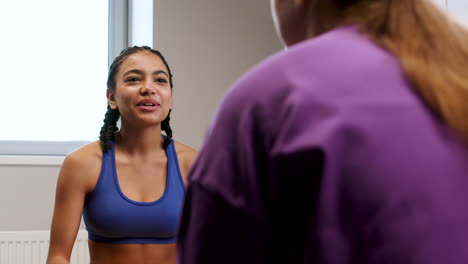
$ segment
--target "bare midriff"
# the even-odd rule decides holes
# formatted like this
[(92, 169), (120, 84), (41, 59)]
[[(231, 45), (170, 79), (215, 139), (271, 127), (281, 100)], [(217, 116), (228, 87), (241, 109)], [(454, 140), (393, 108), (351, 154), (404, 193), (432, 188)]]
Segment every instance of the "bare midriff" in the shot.
[(176, 264), (176, 243), (166, 244), (118, 244), (100, 243), (92, 241), (88, 242), (90, 254), (90, 264), (127, 264), (132, 263), (137, 264)]

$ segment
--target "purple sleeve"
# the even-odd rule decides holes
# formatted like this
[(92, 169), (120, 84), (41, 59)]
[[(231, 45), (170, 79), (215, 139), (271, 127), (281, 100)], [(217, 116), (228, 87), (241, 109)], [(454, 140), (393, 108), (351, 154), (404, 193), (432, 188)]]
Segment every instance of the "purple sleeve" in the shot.
[[(189, 175), (189, 184), (178, 239), (178, 258), (180, 264), (239, 263), (285, 263), (299, 261), (303, 257), (305, 234), (304, 230), (309, 229), (312, 210), (302, 210), (306, 206), (313, 208), (316, 198), (314, 194), (322, 170), (323, 154), (319, 148), (307, 146), (289, 151), (287, 146), (280, 142), (285, 140), (293, 144), (301, 144), (302, 132), (291, 128), (288, 122), (295, 122), (299, 111), (278, 104), (289, 104), (298, 99), (291, 95), (282, 94), (280, 89), (276, 90), (272, 86), (278, 87), (278, 80), (271, 81), (252, 78), (235, 86), (223, 101), (209, 131), (199, 156)], [(261, 85), (271, 91), (262, 95), (250, 93), (252, 88)], [(285, 176), (291, 175), (294, 180), (288, 180)], [(283, 96), (292, 96), (289, 100)], [(289, 130), (293, 133), (283, 133)]]
[[(262, 173), (266, 166), (265, 161), (259, 154), (264, 152), (264, 140), (258, 140), (260, 131), (255, 121), (254, 110), (241, 103), (242, 97), (235, 96), (231, 93), (225, 99), (206, 137), (205, 143), (201, 150), (198, 158), (189, 175), (189, 184), (178, 237), (178, 259), (180, 264), (239, 263), (268, 263), (265, 252), (271, 248), (271, 227), (265, 224), (265, 210), (263, 201), (261, 197), (262, 193), (256, 190), (261, 182), (254, 176)], [(242, 107), (244, 111), (237, 111)]]
[(184, 209), (178, 243), (178, 254), (180, 264), (237, 263), (268, 263), (264, 254), (268, 248), (269, 244), (269, 234), (265, 233), (266, 228), (262, 228), (261, 223), (253, 217), (246, 214), (240, 209), (234, 207), (223, 198), (214, 192), (208, 190), (197, 182), (190, 186), (187, 195), (186, 205)]
[[(217, 191), (213, 191), (197, 182), (191, 183), (187, 193), (178, 240), (179, 264), (205, 264), (216, 263), (233, 264), (244, 263), (248, 264), (273, 263), (302, 263), (305, 251), (306, 230), (310, 229), (311, 210), (303, 210), (306, 206), (310, 208), (315, 202), (314, 188), (309, 188), (314, 182), (309, 181), (318, 178), (304, 177), (307, 172), (312, 177), (314, 171), (320, 173), (320, 162), (315, 163), (313, 158), (309, 157), (310, 163), (302, 163), (302, 167), (289, 168), (277, 166), (278, 170), (288, 170), (294, 172), (296, 177), (303, 177), (304, 181), (297, 185), (282, 185), (283, 199), (276, 198), (262, 202), (267, 208), (261, 209), (254, 213), (245, 208), (238, 207)], [(317, 152), (316, 161), (321, 161), (321, 154)], [(276, 221), (267, 221), (267, 219), (274, 219)], [(245, 199), (239, 195), (238, 199)], [(265, 197), (258, 197), (258, 199), (265, 199)], [(227, 177), (236, 175), (223, 175)], [(311, 194), (308, 198), (306, 194)]]

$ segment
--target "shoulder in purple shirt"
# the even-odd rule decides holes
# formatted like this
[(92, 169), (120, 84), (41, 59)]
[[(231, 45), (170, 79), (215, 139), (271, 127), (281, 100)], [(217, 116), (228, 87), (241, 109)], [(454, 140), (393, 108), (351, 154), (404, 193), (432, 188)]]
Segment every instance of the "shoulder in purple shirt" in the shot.
[(178, 243), (180, 263), (322, 263), (333, 264), (362, 263), (409, 263), (413, 264), (468, 263), (468, 169), (467, 154), (461, 143), (446, 126), (434, 117), (417, 96), (406, 79), (398, 60), (368, 40), (353, 27), (343, 27), (296, 45), (267, 59), (241, 78), (227, 93), (210, 128), (197, 161), (191, 173)]

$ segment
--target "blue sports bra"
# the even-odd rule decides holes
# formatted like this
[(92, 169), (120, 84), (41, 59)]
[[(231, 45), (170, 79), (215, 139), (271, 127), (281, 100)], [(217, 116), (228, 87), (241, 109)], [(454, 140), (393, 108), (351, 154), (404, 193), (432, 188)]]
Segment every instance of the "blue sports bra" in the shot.
[(101, 173), (95, 188), (86, 198), (83, 213), (83, 217), (88, 233), (89, 240), (100, 242), (118, 244), (161, 244), (174, 243), (177, 230), (185, 192), (173, 140), (166, 150), (168, 162), (167, 167), (167, 177), (165, 190), (161, 198), (152, 202), (140, 202), (129, 199), (122, 191), (119, 185), (116, 169), (114, 142), (111, 149), (103, 154)]

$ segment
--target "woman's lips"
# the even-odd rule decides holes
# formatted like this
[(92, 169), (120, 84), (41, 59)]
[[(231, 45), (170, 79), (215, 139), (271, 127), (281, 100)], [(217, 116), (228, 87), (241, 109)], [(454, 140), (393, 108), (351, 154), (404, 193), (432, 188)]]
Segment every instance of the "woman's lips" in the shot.
[(158, 109), (160, 105), (157, 102), (157, 101), (150, 99), (146, 99), (139, 102), (138, 102), (136, 106), (140, 109), (146, 111), (154, 111)]
[(137, 105), (138, 108), (145, 111), (153, 111), (157, 110), (159, 106), (157, 105), (139, 105), (141, 104)]

